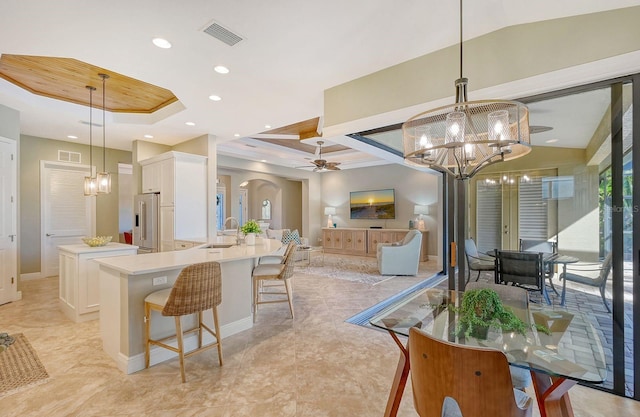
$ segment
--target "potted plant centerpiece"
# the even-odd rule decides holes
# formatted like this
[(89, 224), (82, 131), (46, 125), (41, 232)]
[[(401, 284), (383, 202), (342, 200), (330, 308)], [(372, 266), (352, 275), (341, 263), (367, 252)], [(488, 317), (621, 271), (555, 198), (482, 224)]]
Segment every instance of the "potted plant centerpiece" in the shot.
[(245, 241), (247, 245), (255, 245), (256, 235), (261, 233), (261, 229), (258, 223), (254, 220), (248, 220), (244, 225), (240, 227), (241, 232), (245, 235)]
[[(504, 306), (498, 294), (492, 289), (483, 288), (465, 291), (462, 300), (460, 307), (455, 308), (459, 315), (459, 322), (458, 333), (467, 337), (474, 337), (480, 339), (486, 339), (489, 327), (500, 329), (507, 332), (513, 332), (526, 335), (527, 325), (518, 317), (514, 313), (509, 307)], [(549, 331), (540, 327), (536, 326), (540, 331)]]

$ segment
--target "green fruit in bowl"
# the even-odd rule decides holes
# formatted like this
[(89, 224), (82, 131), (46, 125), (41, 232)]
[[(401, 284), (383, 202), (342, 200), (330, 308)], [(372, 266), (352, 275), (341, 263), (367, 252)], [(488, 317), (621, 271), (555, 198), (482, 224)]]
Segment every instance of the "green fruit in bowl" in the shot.
[(83, 242), (89, 246), (92, 247), (97, 247), (104, 246), (109, 243), (112, 239), (112, 236), (97, 236), (95, 237), (88, 237), (82, 238)]

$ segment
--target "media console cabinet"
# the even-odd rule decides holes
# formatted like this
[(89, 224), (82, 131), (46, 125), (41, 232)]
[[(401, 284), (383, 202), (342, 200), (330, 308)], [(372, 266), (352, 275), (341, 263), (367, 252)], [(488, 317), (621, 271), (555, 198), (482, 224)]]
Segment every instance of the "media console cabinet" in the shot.
[[(376, 257), (377, 243), (391, 243), (401, 241), (409, 231), (409, 229), (374, 229), (352, 228), (322, 228), (322, 235), (323, 245), (325, 253), (339, 253), (343, 254)], [(420, 231), (422, 234), (422, 238), (420, 258), (421, 262), (428, 261), (428, 248), (427, 244), (428, 236), (428, 231)]]

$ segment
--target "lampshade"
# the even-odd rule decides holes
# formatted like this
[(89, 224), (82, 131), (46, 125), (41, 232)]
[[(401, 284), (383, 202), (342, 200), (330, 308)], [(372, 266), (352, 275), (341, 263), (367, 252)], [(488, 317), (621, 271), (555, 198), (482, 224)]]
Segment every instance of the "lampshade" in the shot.
[(456, 104), (441, 107), (421, 113), (409, 119), (402, 125), (404, 154), (405, 160), (409, 164), (426, 166), (446, 173), (462, 180), (470, 178), (483, 168), (494, 163), (514, 159), (525, 155), (530, 152), (529, 112), (525, 105), (516, 101), (498, 100), (467, 101), (467, 87), (468, 79), (462, 77), (462, 46), (462, 0), (460, 2), (460, 78), (455, 81), (456, 93)]
[(327, 215), (335, 215), (336, 213), (336, 208), (334, 207), (325, 207), (324, 210), (324, 214)]
[(419, 215), (428, 215), (429, 213), (429, 206), (425, 205), (415, 205), (414, 208), (414, 214)]

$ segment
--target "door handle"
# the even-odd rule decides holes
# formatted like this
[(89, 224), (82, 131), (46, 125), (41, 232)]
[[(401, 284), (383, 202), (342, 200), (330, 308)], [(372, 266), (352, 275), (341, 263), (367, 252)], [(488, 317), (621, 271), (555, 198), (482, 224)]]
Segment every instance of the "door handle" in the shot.
[(55, 234), (53, 234), (47, 233), (46, 236), (48, 237), (55, 236)]

